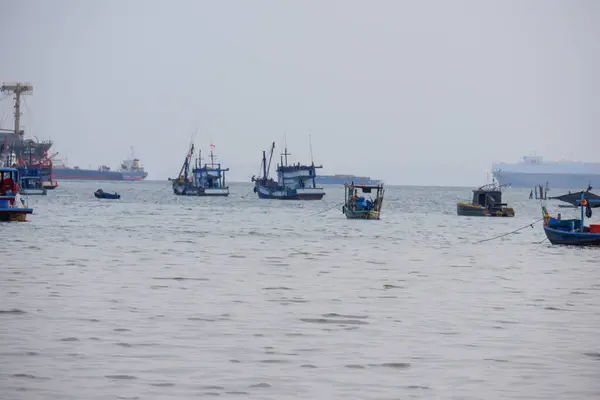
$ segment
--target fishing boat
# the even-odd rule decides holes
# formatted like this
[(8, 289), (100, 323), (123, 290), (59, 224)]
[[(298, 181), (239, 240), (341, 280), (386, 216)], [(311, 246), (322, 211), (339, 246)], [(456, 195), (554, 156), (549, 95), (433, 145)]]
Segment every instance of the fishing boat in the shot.
[[(384, 191), (383, 184), (371, 185), (355, 185), (353, 181), (351, 184), (345, 184), (345, 203), (342, 209), (343, 214), (345, 214), (347, 219), (370, 219), (379, 220), (382, 206)], [(364, 195), (359, 196), (358, 192), (359, 190), (364, 194), (371, 194), (375, 189), (375, 199), (373, 200), (370, 196), (366, 199)]]
[(26, 221), (27, 214), (32, 214), (33, 210), (26, 205), (25, 201), (21, 198), (17, 182), (19, 182), (19, 173), (17, 169), (4, 167), (0, 169), (0, 221), (4, 222), (17, 221), (21, 222)]
[(42, 186), (41, 182), (40, 177), (34, 176), (27, 177), (21, 177), (20, 183), (20, 193), (28, 195), (47, 195), (47, 190)]
[(491, 184), (485, 185), (477, 189), (473, 190), (473, 197), (471, 203), (457, 202), (457, 214), (460, 216), (475, 216), (498, 217), (514, 217), (515, 213), (513, 208), (507, 207), (507, 203), (502, 203), (502, 194), (501, 189), (502, 185), (499, 185), (494, 182)]
[(179, 175), (176, 179), (170, 179), (172, 182), (173, 191), (175, 195), (194, 196), (219, 196), (223, 197), (229, 195), (229, 188), (226, 184), (225, 176), (225, 172), (229, 171), (229, 168), (222, 168), (220, 163), (215, 163), (216, 157), (212, 149), (216, 146), (210, 144), (210, 164), (206, 163), (201, 167), (201, 151), (195, 161), (195, 165), (192, 169), (192, 164), (191, 160), (194, 153), (194, 145), (191, 144), (181, 169)]
[(544, 218), (544, 231), (549, 241), (554, 245), (594, 246), (600, 246), (600, 224), (592, 224), (585, 226), (585, 218), (592, 218), (592, 205), (599, 204), (600, 199), (590, 198), (586, 198), (585, 194), (581, 194), (578, 205), (581, 211), (580, 219), (571, 219), (563, 220), (559, 214), (557, 218), (550, 216), (545, 206), (542, 206), (542, 214)]
[(120, 199), (121, 196), (117, 192), (111, 193), (104, 192), (102, 189), (98, 189), (98, 190), (94, 192), (95, 197), (101, 199)]
[[(591, 192), (592, 188), (590, 185), (586, 190), (573, 193), (569, 192), (569, 193), (559, 196), (551, 197), (548, 199), (558, 200), (567, 203), (576, 208), (579, 207), (579, 202), (582, 196), (589, 201), (590, 200), (600, 200), (600, 196), (597, 195)], [(600, 207), (600, 202), (595, 202), (589, 206), (593, 208)], [(561, 207), (571, 207), (569, 206), (565, 206), (561, 205)]]
[(288, 165), (288, 156), (292, 154), (287, 152), (287, 145), (281, 156), (281, 164), (276, 165), (277, 181), (269, 177), (271, 163), (275, 146), (275, 142), (273, 142), (270, 152), (269, 160), (267, 165), (266, 152), (264, 150), (261, 164), (262, 176), (257, 178), (253, 175), (252, 180), (255, 184), (254, 191), (260, 199), (299, 200), (321, 200), (325, 194), (323, 188), (316, 186), (316, 169), (323, 167), (315, 165), (313, 161), (310, 165), (302, 165), (298, 162), (298, 164)]

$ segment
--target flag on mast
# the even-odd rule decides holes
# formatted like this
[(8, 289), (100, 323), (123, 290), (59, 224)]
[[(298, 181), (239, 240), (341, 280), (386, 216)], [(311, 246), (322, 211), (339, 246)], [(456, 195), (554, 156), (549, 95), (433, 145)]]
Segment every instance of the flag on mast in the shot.
[(210, 146), (210, 148), (214, 148), (215, 146), (215, 145), (211, 143)]

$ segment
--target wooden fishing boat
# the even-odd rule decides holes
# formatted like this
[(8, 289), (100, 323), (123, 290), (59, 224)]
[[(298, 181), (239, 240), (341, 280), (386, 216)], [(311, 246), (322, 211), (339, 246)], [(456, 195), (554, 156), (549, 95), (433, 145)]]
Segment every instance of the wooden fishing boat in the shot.
[(507, 207), (507, 203), (502, 203), (502, 194), (501, 189), (502, 185), (498, 185), (494, 182), (493, 184), (485, 185), (473, 191), (472, 203), (457, 202), (457, 214), (460, 216), (475, 216), (498, 217), (514, 217), (515, 213), (513, 208)]
[(17, 221), (20, 222), (26, 221), (27, 214), (32, 214), (33, 210), (26, 205), (25, 201), (21, 198), (17, 182), (19, 182), (19, 173), (17, 169), (11, 168), (0, 168), (0, 221), (5, 222)]
[(101, 189), (99, 189), (95, 192), (94, 193), (95, 197), (101, 199), (120, 199), (121, 196), (117, 193), (109, 193), (105, 192)]
[[(351, 184), (345, 184), (345, 203), (342, 209), (343, 214), (345, 214), (347, 219), (368, 219), (379, 220), (382, 206), (384, 193), (383, 184), (373, 185), (355, 185), (353, 181)], [(364, 194), (371, 194), (375, 189), (375, 199), (369, 198), (368, 199), (363, 196), (359, 196), (358, 192), (359, 190)]]
[(600, 199), (586, 198), (585, 193), (581, 193), (578, 205), (581, 211), (580, 219), (573, 219), (563, 220), (559, 214), (558, 218), (552, 217), (547, 211), (546, 207), (542, 205), (542, 214), (544, 218), (544, 231), (549, 241), (554, 245), (594, 246), (600, 246), (600, 224), (591, 224), (586, 227), (583, 219), (592, 217), (592, 204), (596, 204), (600, 203)]

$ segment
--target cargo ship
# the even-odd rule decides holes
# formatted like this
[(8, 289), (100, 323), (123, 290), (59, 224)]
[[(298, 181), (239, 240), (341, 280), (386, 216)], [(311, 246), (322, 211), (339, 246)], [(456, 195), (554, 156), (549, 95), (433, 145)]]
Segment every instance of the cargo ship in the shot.
[(316, 184), (332, 184), (339, 185), (350, 184), (354, 183), (356, 185), (364, 184), (365, 185), (376, 185), (380, 182), (369, 177), (363, 176), (348, 175), (340, 174), (334, 175), (317, 175), (315, 179)]
[(58, 160), (53, 161), (52, 174), (52, 178), (58, 180), (99, 180), (122, 181), (141, 181), (147, 177), (147, 173), (141, 165), (139, 158), (132, 158), (123, 161), (119, 169), (115, 171), (111, 170), (108, 166), (103, 165), (97, 169), (82, 169), (77, 166), (69, 167), (62, 162)]
[(600, 188), (600, 163), (563, 161), (544, 161), (543, 157), (539, 156), (525, 156), (517, 163), (494, 163), (492, 166), (492, 173), (494, 177), (499, 183), (516, 188), (529, 188), (536, 187), (541, 184), (551, 188), (570, 189), (577, 189), (586, 188), (589, 186)]

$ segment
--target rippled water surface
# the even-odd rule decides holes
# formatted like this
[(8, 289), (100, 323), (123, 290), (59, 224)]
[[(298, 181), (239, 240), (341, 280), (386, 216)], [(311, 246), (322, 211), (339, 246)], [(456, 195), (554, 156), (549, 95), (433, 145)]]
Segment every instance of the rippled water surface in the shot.
[[(280, 202), (256, 199), (249, 185), (236, 185), (228, 199), (176, 198), (164, 182), (114, 183), (65, 182), (48, 196), (29, 199), (35, 210), (28, 223), (1, 224), (0, 313), (0, 399), (183, 399), (207, 396), (256, 399), (347, 399), (600, 399), (600, 250), (551, 246), (545, 239), (540, 223), (504, 238), (481, 243), (474, 242), (514, 230), (541, 218), (538, 202), (526, 199), (530, 191), (507, 190), (504, 197), (516, 210), (516, 218), (472, 218), (456, 216), (455, 202), (469, 198), (471, 189), (388, 187), (381, 221), (347, 221), (341, 213), (342, 187), (328, 187), (324, 202)], [(92, 192), (99, 187), (121, 192), (121, 201), (96, 200)]]

